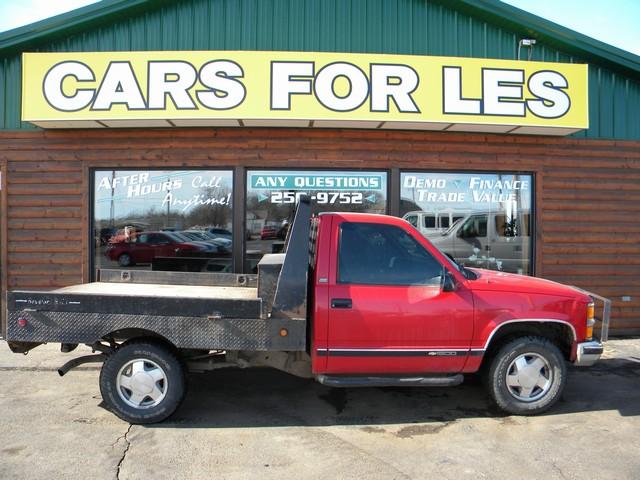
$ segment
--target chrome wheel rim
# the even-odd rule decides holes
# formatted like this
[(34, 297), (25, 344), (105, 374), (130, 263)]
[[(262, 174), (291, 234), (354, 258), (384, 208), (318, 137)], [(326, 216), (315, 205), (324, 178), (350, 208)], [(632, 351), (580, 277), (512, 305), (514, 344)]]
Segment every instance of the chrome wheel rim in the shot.
[(163, 369), (156, 363), (147, 359), (135, 359), (126, 363), (119, 371), (117, 377), (117, 390), (120, 397), (126, 404), (137, 409), (146, 409), (154, 407), (161, 403), (165, 397), (168, 387), (168, 382), (167, 377)]
[(533, 402), (545, 396), (551, 388), (553, 381), (553, 374), (549, 363), (542, 355), (531, 352), (520, 355), (510, 363), (506, 375), (506, 385), (509, 392), (513, 397), (520, 401), (527, 402)]

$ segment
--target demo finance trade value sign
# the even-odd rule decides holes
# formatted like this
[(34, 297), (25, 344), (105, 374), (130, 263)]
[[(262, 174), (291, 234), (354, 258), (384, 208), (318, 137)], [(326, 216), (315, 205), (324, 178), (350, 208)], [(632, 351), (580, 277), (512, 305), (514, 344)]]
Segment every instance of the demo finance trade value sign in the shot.
[(332, 53), (227, 51), (163, 51), (155, 52), (29, 53), (23, 55), (23, 86), (22, 119), (42, 127), (53, 128), (199, 126), (264, 126), (384, 128), (565, 135), (588, 127), (588, 65), (468, 58)]

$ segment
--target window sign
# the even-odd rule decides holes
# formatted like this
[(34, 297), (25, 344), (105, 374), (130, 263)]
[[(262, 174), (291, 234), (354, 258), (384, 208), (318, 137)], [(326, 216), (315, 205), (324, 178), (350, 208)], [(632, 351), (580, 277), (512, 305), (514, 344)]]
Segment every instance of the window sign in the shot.
[(465, 266), (490, 269), (515, 273), (530, 274), (532, 218), (531, 213), (532, 176), (524, 174), (500, 173), (454, 173), (402, 172), (401, 177), (401, 215), (446, 254)]
[(525, 134), (567, 135), (588, 127), (588, 66), (584, 64), (525, 61), (497, 59), (323, 52), (226, 51), (28, 52), (23, 54), (22, 119), (44, 128), (226, 126), (260, 126), (264, 125), (363, 128), (401, 128)]
[(232, 231), (232, 170), (96, 170), (94, 176), (93, 198), (94, 212), (93, 228), (94, 236), (94, 268), (114, 268), (195, 271), (231, 271)]
[(372, 213), (386, 213), (387, 195), (387, 172), (335, 171), (321, 171), (297, 170), (281, 171), (269, 170), (247, 172), (246, 239), (246, 271), (254, 271), (257, 263), (263, 254), (281, 251), (295, 211), (295, 206), (300, 196), (304, 194), (309, 196), (315, 213), (326, 211), (346, 211)]

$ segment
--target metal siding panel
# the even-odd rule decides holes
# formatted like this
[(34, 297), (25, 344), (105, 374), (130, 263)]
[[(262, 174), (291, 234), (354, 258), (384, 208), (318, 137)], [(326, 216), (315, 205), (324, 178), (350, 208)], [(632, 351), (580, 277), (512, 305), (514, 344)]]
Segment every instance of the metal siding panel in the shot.
[(299, 0), (289, 0), (289, 13), (288, 38), (289, 46), (288, 50), (295, 50), (299, 51), (304, 49), (303, 44), (304, 32), (305, 28), (304, 23), (304, 3)]
[(178, 49), (177, 22), (177, 8), (173, 6), (166, 9), (161, 18), (160, 27), (161, 25), (161, 50), (174, 50)]
[(226, 29), (226, 4), (222, 1), (210, 2), (209, 19), (209, 48), (214, 50), (218, 49), (219, 50), (225, 48)]
[(256, 36), (257, 24), (257, 14), (258, 10), (256, 0), (246, 0), (242, 3), (241, 44), (241, 49), (246, 50), (257, 50)]
[[(6, 107), (6, 60), (2, 59), (0, 62), (0, 130), (7, 128), (6, 125), (6, 120), (5, 118), (9, 110)], [(0, 268), (4, 268), (1, 264)]]
[(352, 36), (351, 41), (351, 50), (355, 52), (363, 52), (367, 51), (366, 22), (366, 0), (352, 0), (351, 3), (352, 6), (351, 11), (351, 32)]
[(388, 53), (412, 53), (412, 46), (413, 38), (411, 17), (412, 13), (411, 5), (414, 1), (410, 0), (399, 0), (397, 17), (398, 15), (398, 49), (395, 51), (391, 51)]
[(273, 22), (274, 0), (264, 0), (257, 3), (258, 11), (257, 16), (256, 39), (257, 44), (260, 45), (260, 49), (273, 49), (274, 22)]
[(304, 17), (304, 30), (305, 34), (304, 39), (304, 50), (309, 51), (317, 51), (321, 48), (320, 31), (320, 27), (322, 24), (320, 14), (321, 10), (320, 9), (321, 0), (305, 0)]
[(140, 17), (130, 19), (130, 28), (131, 50), (135, 51), (144, 50), (146, 49), (146, 20), (144, 16)]
[(352, 36), (351, 21), (351, 3), (347, 1), (342, 1), (338, 0), (336, 3), (336, 12), (335, 16), (336, 22), (336, 51), (342, 51), (347, 52), (352, 50), (352, 45), (351, 41)]
[(19, 55), (6, 60), (5, 93), (5, 102), (7, 113), (5, 120), (5, 128), (10, 129), (18, 129), (21, 125), (20, 119), (21, 77), (20, 71), (21, 61)]
[(412, 46), (411, 53), (416, 54), (427, 54), (429, 50), (428, 39), (428, 35), (424, 28), (424, 25), (428, 24), (428, 14), (427, 16), (428, 4), (425, 2), (413, 2), (413, 9), (411, 19)]
[(94, 31), (90, 31), (92, 32), (87, 32), (83, 33), (81, 38), (78, 39), (78, 46), (79, 44), (78, 50), (85, 52), (95, 52), (98, 48), (98, 37)]
[(146, 36), (147, 48), (144, 50), (152, 50), (157, 48), (161, 48), (162, 38), (162, 24), (160, 15), (156, 15), (148, 14), (146, 17)]
[(240, 0), (226, 0), (225, 17), (225, 32), (224, 49), (235, 49), (240, 48), (241, 40), (241, 20), (242, 12)]
[(602, 69), (600, 75), (598, 100), (599, 106), (599, 135), (606, 138), (611, 138), (613, 134), (613, 116), (612, 93), (613, 82), (612, 75), (609, 71)]
[(589, 124), (590, 128), (586, 135), (589, 137), (592, 136), (599, 136), (600, 132), (599, 126), (600, 122), (600, 103), (599, 99), (600, 95), (600, 68), (596, 66), (592, 66), (589, 70)]
[(272, 21), (273, 37), (272, 43), (274, 50), (287, 50), (288, 44), (288, 30), (286, 27), (289, 22), (289, 17), (288, 0), (274, 0)]
[(319, 30), (320, 44), (327, 51), (336, 51), (336, 2), (341, 0), (325, 0), (320, 2), (320, 26)]
[(622, 78), (618, 75), (615, 75), (616, 84), (612, 91), (613, 99), (613, 136), (616, 138), (628, 138), (628, 131), (626, 119), (627, 113), (628, 79)]
[(120, 51), (124, 51), (131, 50), (131, 34), (128, 22), (126, 23), (121, 23), (114, 26), (114, 50)]
[(176, 33), (177, 39), (177, 49), (182, 50), (194, 50), (194, 37), (195, 31), (194, 26), (194, 19), (193, 2), (182, 2), (177, 4), (177, 9), (176, 13), (177, 17), (177, 29)]
[(209, 39), (208, 31), (209, 29), (209, 9), (210, 3), (207, 1), (198, 1), (193, 3), (192, 19), (193, 23), (192, 29), (193, 31), (193, 48), (196, 50), (205, 50), (209, 49), (208, 43)]
[(469, 24), (469, 33), (470, 55), (473, 57), (486, 57), (486, 25), (484, 22), (480, 22), (470, 19)]
[(385, 53), (389, 53), (398, 50), (399, 21), (398, 16), (398, 0), (387, 0), (382, 2), (381, 21), (384, 19), (383, 27), (381, 33), (381, 50)]
[(627, 108), (627, 120), (626, 120), (628, 131), (627, 139), (640, 139), (640, 82), (630, 81), (629, 84), (629, 93), (626, 104)]
[[(383, 32), (389, 22), (382, 14), (383, 12), (383, 0), (371, 0), (367, 3), (366, 16), (366, 34), (367, 44), (365, 47), (365, 51), (376, 53), (381, 53), (384, 51), (383, 38)], [(424, 34), (423, 28), (422, 33)]]

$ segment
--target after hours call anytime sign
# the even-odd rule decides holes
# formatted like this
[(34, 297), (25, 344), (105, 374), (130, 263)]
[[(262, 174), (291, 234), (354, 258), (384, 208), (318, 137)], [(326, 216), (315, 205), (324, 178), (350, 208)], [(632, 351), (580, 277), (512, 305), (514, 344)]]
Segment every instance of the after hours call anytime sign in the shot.
[(23, 120), (45, 127), (261, 125), (333, 127), (394, 128), (525, 133), (566, 134), (588, 127), (587, 65), (447, 57), (293, 52), (209, 51), (182, 51), (174, 52), (26, 53), (23, 57)]

